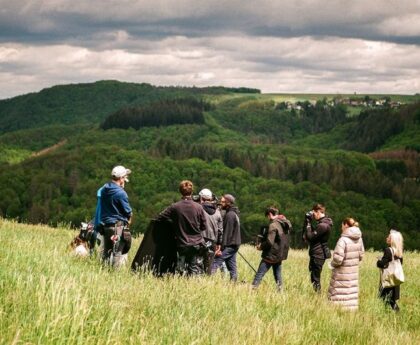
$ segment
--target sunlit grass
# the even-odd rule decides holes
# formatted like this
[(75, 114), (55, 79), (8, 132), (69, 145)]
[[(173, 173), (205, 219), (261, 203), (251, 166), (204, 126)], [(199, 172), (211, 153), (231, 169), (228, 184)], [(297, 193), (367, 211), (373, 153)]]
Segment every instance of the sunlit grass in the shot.
[[(385, 309), (377, 297), (378, 272), (375, 266), (377, 252), (368, 252), (361, 266), (360, 309), (357, 313), (346, 312), (329, 305), (326, 296), (330, 272), (324, 269), (322, 295), (317, 295), (311, 290), (307, 268), (308, 260), (306, 251), (291, 251), (289, 258), (283, 265), (284, 292), (277, 294), (271, 272), (267, 273), (259, 289), (255, 292), (249, 287), (255, 272), (238, 256), (240, 283), (232, 284), (220, 275), (188, 279), (177, 277), (156, 278), (149, 274), (131, 274), (129, 267), (116, 271), (101, 266), (97, 259), (81, 259), (71, 256), (66, 247), (75, 233), (68, 230), (18, 224), (0, 220), (0, 318), (0, 344), (246, 344), (416, 344), (420, 342), (419, 325), (420, 320), (419, 285), (420, 257), (418, 253), (406, 253), (404, 267), (408, 282), (402, 287), (401, 312), (397, 314)], [(254, 267), (258, 266), (260, 253), (250, 246), (242, 246), (240, 251)], [(137, 239), (130, 254), (130, 263), (140, 243)]]

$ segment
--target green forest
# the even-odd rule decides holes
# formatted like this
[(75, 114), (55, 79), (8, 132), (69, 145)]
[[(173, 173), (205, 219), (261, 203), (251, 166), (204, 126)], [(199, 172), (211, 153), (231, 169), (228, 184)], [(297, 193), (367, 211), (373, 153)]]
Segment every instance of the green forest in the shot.
[[(294, 95), (265, 95), (255, 89), (214, 87), (210, 88), (158, 87), (147, 84), (124, 83), (115, 81), (103, 81), (94, 83), (57, 86), (35, 93), (0, 101), (0, 216), (34, 224), (43, 223), (55, 226), (68, 224), (77, 227), (81, 222), (92, 219), (96, 203), (96, 190), (109, 180), (112, 167), (121, 164), (133, 170), (126, 188), (134, 212), (133, 233), (144, 232), (149, 223), (160, 211), (179, 198), (178, 185), (182, 179), (192, 179), (198, 192), (202, 188), (209, 188), (218, 196), (224, 193), (235, 194), (241, 214), (241, 223), (244, 241), (253, 241), (261, 225), (265, 224), (264, 208), (275, 204), (294, 223), (293, 246), (301, 247), (300, 234), (305, 214), (315, 202), (324, 203), (334, 222), (334, 233), (330, 240), (332, 247), (338, 238), (341, 220), (349, 216), (359, 220), (366, 248), (381, 249), (390, 228), (396, 228), (403, 232), (406, 249), (420, 249), (420, 96), (406, 96), (398, 107), (392, 107), (390, 101), (379, 107), (364, 106), (358, 110), (334, 101), (334, 95), (301, 95), (294, 108), (288, 109), (284, 99), (295, 99)], [(386, 95), (391, 101), (401, 96)]]

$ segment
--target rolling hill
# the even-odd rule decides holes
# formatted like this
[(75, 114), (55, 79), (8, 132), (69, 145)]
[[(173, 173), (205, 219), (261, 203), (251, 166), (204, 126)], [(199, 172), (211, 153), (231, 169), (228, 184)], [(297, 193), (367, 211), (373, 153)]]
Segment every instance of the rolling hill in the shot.
[[(280, 104), (294, 95), (264, 95), (252, 89), (157, 87), (146, 84), (132, 84), (113, 81), (102, 81), (97, 83), (59, 86), (0, 102), (0, 173), (0, 215), (25, 222), (57, 225), (67, 223), (75, 224), (93, 217), (96, 190), (108, 180), (113, 165), (122, 164), (134, 170), (127, 190), (135, 213), (133, 231), (142, 233), (152, 217), (178, 198), (177, 185), (181, 179), (192, 179), (198, 190), (207, 186), (218, 195), (228, 192), (237, 195), (245, 240), (252, 241), (260, 226), (266, 222), (263, 211), (266, 206), (276, 204), (294, 223), (293, 244), (300, 246), (300, 230), (305, 212), (316, 202), (324, 202), (335, 223), (331, 244), (338, 238), (340, 220), (348, 215), (360, 220), (367, 247), (381, 248), (388, 228), (397, 227), (404, 233), (407, 248), (420, 248), (419, 230), (420, 226), (419, 149), (419, 104), (416, 97), (405, 96), (407, 104), (395, 109), (388, 107), (364, 109), (360, 115), (351, 115), (347, 106), (333, 104), (320, 94), (317, 102), (303, 102), (300, 109), (283, 108)], [(174, 104), (187, 98), (208, 103), (199, 121), (168, 123), (164, 116), (170, 110), (155, 111), (163, 104)], [(148, 125), (125, 129), (101, 126), (112, 116), (116, 124), (125, 115), (142, 124), (136, 116), (150, 119)], [(188, 112), (184, 103), (178, 113), (180, 118)], [(35, 153), (50, 147), (39, 156)], [(383, 151), (389, 154), (375, 155)], [(151, 109), (156, 112), (150, 117)], [(162, 114), (161, 120), (155, 114)]]

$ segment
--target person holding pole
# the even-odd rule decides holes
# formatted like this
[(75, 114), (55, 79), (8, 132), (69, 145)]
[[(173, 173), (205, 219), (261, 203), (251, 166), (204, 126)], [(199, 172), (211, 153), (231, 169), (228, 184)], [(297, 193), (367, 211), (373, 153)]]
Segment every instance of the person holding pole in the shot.
[(279, 215), (279, 211), (276, 207), (272, 206), (266, 209), (265, 214), (269, 221), (269, 225), (261, 236), (261, 242), (257, 244), (257, 249), (262, 251), (261, 260), (259, 267), (252, 284), (253, 288), (256, 289), (269, 269), (272, 268), (275, 282), (279, 292), (282, 288), (282, 277), (281, 273), (282, 269), (282, 261), (287, 259), (289, 244), (289, 240), (288, 235), (291, 228), (292, 227), (290, 221), (283, 215)]

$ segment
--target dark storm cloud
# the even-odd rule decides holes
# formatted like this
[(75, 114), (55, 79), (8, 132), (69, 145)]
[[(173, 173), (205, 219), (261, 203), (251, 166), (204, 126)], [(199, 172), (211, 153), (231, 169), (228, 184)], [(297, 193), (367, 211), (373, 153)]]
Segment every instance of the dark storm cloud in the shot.
[(329, 1), (293, 0), (279, 2), (266, 0), (198, 1), (125, 1), (97, 0), (78, 2), (67, 0), (19, 0), (15, 1), (1, 1), (0, 19), (1, 39), (17, 42), (33, 41), (65, 41), (78, 39), (81, 46), (86, 38), (104, 31), (124, 30), (136, 37), (153, 39), (179, 35), (190, 37), (217, 36), (234, 33), (255, 36), (297, 37), (302, 36), (332, 36), (416, 44), (420, 44), (420, 2), (416, 0)]
[(257, 87), (264, 91), (303, 92), (385, 92), (408, 93), (417, 92), (420, 88), (419, 74), (420, 48), (420, 0), (354, 0), (350, 1), (292, 0), (281, 1), (267, 0), (176, 0), (92, 0), (88, 1), (62, 0), (0, 0), (0, 99), (60, 83), (92, 81), (102, 79), (115, 79), (164, 85), (216, 85)]

